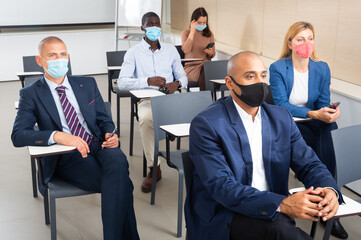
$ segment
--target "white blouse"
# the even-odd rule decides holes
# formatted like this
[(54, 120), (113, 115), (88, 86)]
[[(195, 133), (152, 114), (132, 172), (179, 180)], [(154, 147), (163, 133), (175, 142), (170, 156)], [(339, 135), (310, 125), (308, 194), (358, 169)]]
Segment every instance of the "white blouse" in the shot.
[(308, 98), (308, 85), (309, 71), (302, 73), (298, 72), (295, 68), (294, 71), (294, 81), (292, 90), (289, 99), (290, 104), (292, 104), (301, 107), (305, 107), (307, 106)]

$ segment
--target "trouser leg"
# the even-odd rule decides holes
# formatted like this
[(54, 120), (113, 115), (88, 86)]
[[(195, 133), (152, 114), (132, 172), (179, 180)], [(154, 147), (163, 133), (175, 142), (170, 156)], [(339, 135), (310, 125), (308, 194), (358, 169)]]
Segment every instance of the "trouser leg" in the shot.
[(337, 124), (335, 123), (328, 124), (317, 120), (313, 120), (313, 121), (301, 123), (296, 123), (307, 145), (311, 147), (319, 158), (321, 162), (325, 164), (327, 168), (334, 177), (335, 175), (336, 167), (334, 150), (333, 143), (331, 133), (332, 130), (337, 129)]
[(57, 168), (57, 174), (67, 181), (80, 188), (97, 192), (101, 192), (101, 200), (103, 228), (104, 239), (139, 239), (137, 231), (133, 205), (133, 186), (129, 176), (128, 163), (126, 158), (122, 151), (118, 148), (106, 149), (101, 149), (100, 143), (94, 143), (91, 147), (91, 151), (85, 159), (77, 152), (72, 153), (61, 158)]
[[(151, 105), (150, 100), (141, 100), (138, 106), (139, 126), (142, 144), (145, 155), (147, 162), (147, 166), (149, 167), (153, 167), (154, 159), (154, 134), (153, 119)], [(160, 163), (160, 158), (158, 161), (158, 166)]]
[(270, 220), (260, 219), (248, 217), (244, 215), (239, 214), (235, 214), (231, 224), (230, 240), (257, 240), (261, 239), (274, 240), (305, 240), (303, 239), (311, 240), (311, 237), (306, 233), (300, 229), (296, 227), (294, 220), (280, 212), (274, 220), (275, 221)]

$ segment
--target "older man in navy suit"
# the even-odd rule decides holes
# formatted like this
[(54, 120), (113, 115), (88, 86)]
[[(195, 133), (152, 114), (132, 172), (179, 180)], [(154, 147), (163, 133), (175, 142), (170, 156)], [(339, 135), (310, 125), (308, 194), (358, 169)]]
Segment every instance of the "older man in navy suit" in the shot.
[[(28, 146), (44, 146), (56, 143), (71, 146), (76, 146), (77, 152), (41, 158), (44, 172), (44, 179), (47, 184), (54, 174), (82, 189), (93, 191), (101, 193), (103, 232), (104, 239), (139, 239), (133, 207), (133, 186), (129, 176), (128, 163), (126, 157), (118, 147), (119, 141), (117, 134), (111, 135), (115, 127), (111, 118), (107, 115), (103, 101), (94, 78), (84, 77), (66, 76), (69, 56), (63, 41), (56, 37), (47, 37), (39, 43), (39, 54), (36, 58), (37, 63), (45, 70), (44, 77), (33, 84), (20, 90), (19, 108), (13, 128), (12, 137), (13, 144), (17, 147)], [(38, 123), (39, 131), (33, 130), (34, 124)]]
[[(312, 239), (304, 232), (295, 226), (294, 218), (301, 218), (316, 221), (318, 216), (326, 220), (334, 216), (342, 199), (340, 192), (332, 176), (318, 158), (311, 148), (307, 146), (289, 112), (283, 108), (263, 103), (267, 95), (268, 88), (265, 82), (267, 78), (267, 72), (263, 63), (259, 56), (252, 52), (242, 52), (232, 57), (228, 64), (226, 84), (230, 91), (231, 96), (219, 100), (197, 116), (192, 122), (190, 132), (190, 157), (195, 166), (186, 201), (185, 212), (189, 240), (216, 239), (268, 239)], [(288, 197), (288, 184), (289, 168), (291, 168), (305, 185), (307, 189)]]

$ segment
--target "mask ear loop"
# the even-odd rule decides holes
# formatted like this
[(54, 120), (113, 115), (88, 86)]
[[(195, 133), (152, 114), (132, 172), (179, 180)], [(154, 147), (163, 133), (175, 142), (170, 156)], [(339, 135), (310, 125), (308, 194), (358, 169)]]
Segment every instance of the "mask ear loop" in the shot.
[[(231, 79), (242, 92), (241, 85), (236, 82), (233, 77), (229, 75), (229, 76)], [(235, 89), (232, 89), (233, 93), (240, 99), (242, 99), (241, 95), (237, 94), (234, 90)]]

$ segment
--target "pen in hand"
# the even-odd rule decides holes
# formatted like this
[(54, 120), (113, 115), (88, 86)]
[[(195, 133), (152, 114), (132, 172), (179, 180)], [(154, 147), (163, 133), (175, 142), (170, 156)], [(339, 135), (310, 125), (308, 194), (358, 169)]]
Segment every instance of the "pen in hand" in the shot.
[[(109, 139), (114, 135), (117, 128), (118, 127), (115, 127), (108, 139)], [(101, 148), (104, 149), (104, 147)]]

